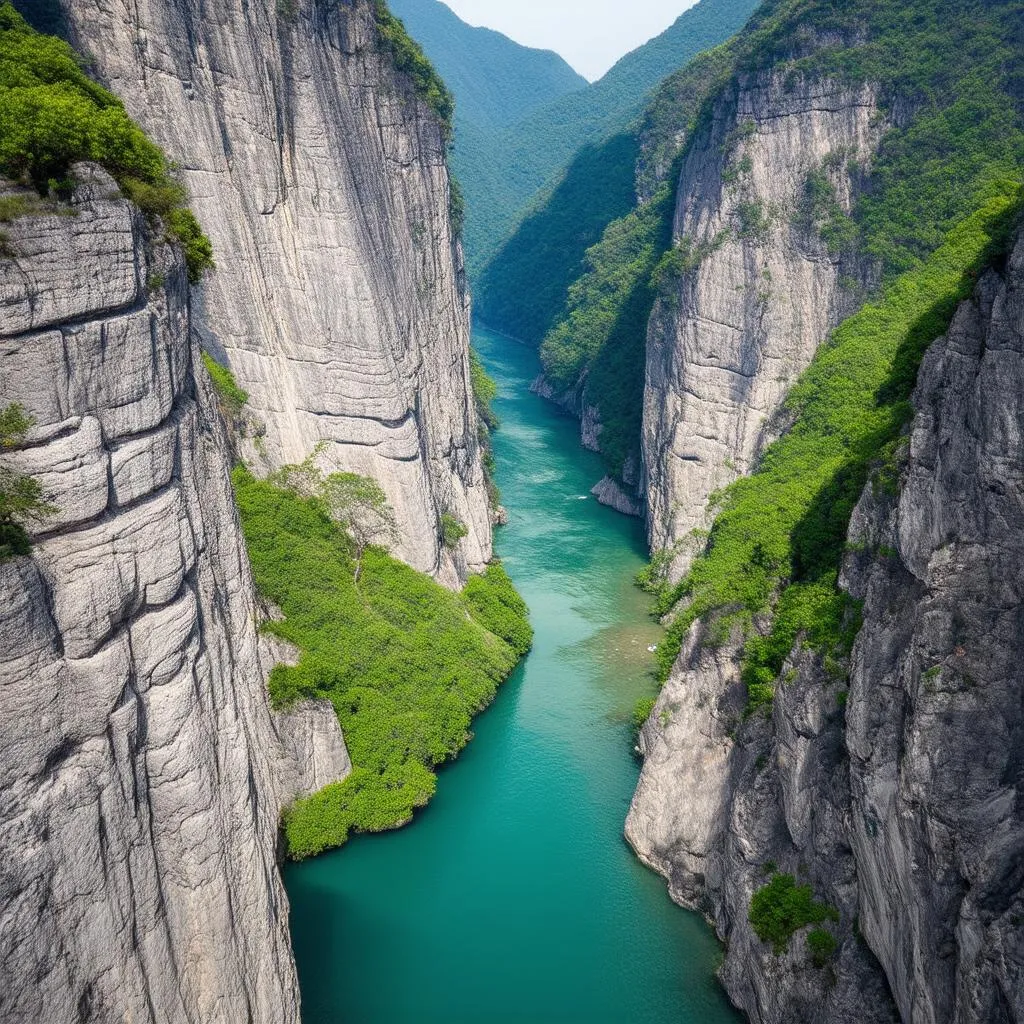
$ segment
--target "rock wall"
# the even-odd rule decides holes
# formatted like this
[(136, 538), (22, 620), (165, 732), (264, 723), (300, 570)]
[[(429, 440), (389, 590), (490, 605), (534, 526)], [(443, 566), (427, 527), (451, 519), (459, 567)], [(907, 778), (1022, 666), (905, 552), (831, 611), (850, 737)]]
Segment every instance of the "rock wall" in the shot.
[(695, 529), (706, 528), (708, 495), (749, 470), (773, 430), (773, 421), (786, 394), (832, 328), (852, 310), (854, 301), (842, 282), (862, 275), (860, 269), (830, 252), (819, 233), (798, 222), (809, 173), (825, 172), (840, 210), (849, 213), (852, 199), (851, 162), (867, 165), (883, 130), (872, 88), (843, 86), (826, 79), (789, 76), (774, 71), (741, 78), (718, 94), (710, 126), (688, 146), (677, 187), (674, 240), (688, 255), (690, 266), (655, 305), (648, 331), (642, 442), (643, 472), (641, 491), (646, 497), (649, 540), (653, 551), (679, 546), (671, 571), (675, 579), (687, 570), (695, 547), (685, 543)]
[[(197, 292), (197, 320), (206, 349), (229, 363), (267, 434), (245, 454), (253, 465), (300, 461), (326, 440), (325, 466), (374, 476), (384, 488), (396, 512), (402, 536), (396, 554), (452, 586), (491, 557), (491, 525), (469, 380), (469, 313), (460, 246), (452, 231), (444, 140), (437, 119), (379, 44), (372, 0), (248, 0), (62, 0), (72, 40), (140, 124), (179, 165), (196, 213), (214, 245), (218, 268)], [(453, 556), (439, 541), (441, 514), (457, 516), (470, 530)]]
[(275, 862), (281, 804), (312, 785), (341, 779), (349, 768), (337, 719), (318, 708), (273, 720), (264, 675), (274, 652), (260, 649), (257, 603), (232, 500), (224, 433), (206, 377), (195, 369), (186, 277), (180, 254), (150, 235), (139, 212), (119, 197), (113, 180), (98, 169), (78, 166), (79, 185), (70, 206), (45, 205), (20, 192), (37, 211), (5, 224), (5, 253), (0, 262), (0, 408), (19, 401), (37, 421), (20, 449), (2, 456), (8, 465), (36, 476), (58, 510), (37, 538), (32, 555), (0, 563), (0, 788), (0, 1018), (12, 1024), (133, 1021), (169, 1024), (248, 1021), (258, 1024), (298, 1024), (298, 990), (288, 933), (287, 902)]
[[(673, 898), (706, 914), (729, 945), (721, 976), (732, 999), (756, 1022), (874, 1022), (1008, 1024), (1024, 1021), (1024, 701), (1022, 595), (1024, 580), (1024, 232), (1005, 268), (989, 272), (925, 359), (914, 398), (916, 413), (898, 496), (869, 486), (853, 516), (843, 583), (863, 604), (864, 624), (853, 654), (849, 694), (816, 655), (794, 650), (778, 681), (771, 717), (744, 718), (737, 643), (705, 644), (704, 623), (696, 622), (640, 740), (646, 762), (627, 822), (627, 837), (644, 861), (667, 877)], [(838, 911), (836, 956), (816, 966), (801, 929), (780, 957), (758, 939), (748, 920), (751, 896), (776, 870), (793, 874)]]

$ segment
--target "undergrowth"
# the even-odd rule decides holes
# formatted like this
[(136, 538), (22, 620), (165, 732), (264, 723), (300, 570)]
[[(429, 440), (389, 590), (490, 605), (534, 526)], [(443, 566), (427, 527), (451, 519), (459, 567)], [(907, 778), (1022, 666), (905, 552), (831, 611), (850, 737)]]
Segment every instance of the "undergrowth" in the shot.
[(836, 586), (851, 510), (868, 481), (872, 465), (899, 436), (912, 414), (909, 398), (924, 351), (947, 327), (958, 303), (970, 294), (980, 270), (1004, 245), (1020, 204), (1020, 184), (1004, 181), (990, 200), (951, 231), (944, 242), (927, 260), (886, 287), (878, 301), (867, 305), (837, 328), (790, 393), (785, 405), (796, 420), (791, 430), (767, 449), (756, 472), (733, 483), (717, 499), (719, 510), (705, 550), (679, 585), (659, 594), (659, 612), (677, 611), (657, 654), (660, 677), (667, 678), (691, 624), (701, 617), (715, 623), (715, 634), (725, 638), (738, 623), (748, 631), (756, 614), (771, 612), (771, 628), (766, 636), (752, 636), (746, 643), (743, 669), (753, 707), (771, 700), (772, 685), (798, 636), (828, 657), (840, 657), (848, 650), (858, 628), (857, 611)]
[(286, 618), (265, 628), (302, 651), (298, 666), (276, 666), (270, 678), (271, 700), (278, 709), (309, 698), (327, 698), (336, 709), (354, 766), (351, 777), (295, 804), (284, 817), (290, 857), (300, 859), (344, 843), (351, 831), (378, 831), (403, 825), (434, 794), (434, 767), (457, 754), (470, 739), (471, 717), (487, 705), (533, 639), (524, 607), (499, 564), (471, 579), (464, 595), (454, 594), (375, 547), (366, 550), (358, 583), (354, 580), (353, 543), (317, 502), (258, 480), (242, 467), (234, 472), (235, 491), (255, 579), (262, 594), (281, 608)]

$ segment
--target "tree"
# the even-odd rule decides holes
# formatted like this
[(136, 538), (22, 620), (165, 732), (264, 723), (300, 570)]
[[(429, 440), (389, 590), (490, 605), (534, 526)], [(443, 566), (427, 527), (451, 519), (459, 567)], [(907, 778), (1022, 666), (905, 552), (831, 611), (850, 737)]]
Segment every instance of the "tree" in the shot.
[(371, 544), (386, 546), (397, 538), (397, 524), (385, 493), (375, 479), (352, 473), (336, 473), (325, 476), (315, 462), (326, 448), (326, 442), (320, 442), (302, 463), (286, 465), (269, 477), (269, 482), (273, 485), (319, 502), (325, 513), (349, 534), (355, 549), (355, 581), (359, 581), (364, 553)]
[(359, 580), (365, 550), (372, 543), (379, 543), (383, 540), (394, 541), (398, 532), (393, 512), (388, 503), (386, 494), (374, 479), (350, 473), (335, 473), (324, 478), (320, 486), (319, 496), (331, 517), (345, 528), (354, 542), (356, 562), (355, 581)]
[[(33, 478), (0, 464), (0, 561), (30, 552), (30, 540), (25, 526), (45, 522), (57, 509), (47, 501), (41, 485)], [(0, 411), (0, 454), (20, 444), (33, 422), (19, 403), (12, 403)]]

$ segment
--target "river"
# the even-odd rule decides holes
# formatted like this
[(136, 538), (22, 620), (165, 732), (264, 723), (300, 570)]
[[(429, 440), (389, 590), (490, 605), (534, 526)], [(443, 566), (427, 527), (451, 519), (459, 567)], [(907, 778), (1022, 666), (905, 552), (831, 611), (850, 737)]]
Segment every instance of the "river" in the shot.
[(512, 520), (496, 536), (496, 550), (529, 606), (536, 636), (534, 649), (474, 726), (475, 739), (455, 763), (441, 769), (437, 796), (408, 829), (386, 835), (357, 837), (342, 850), (285, 870), (302, 992), (304, 1024), (570, 1024), (730, 1024), (738, 1020), (712, 976), (720, 951), (704, 922), (670, 903), (663, 882), (636, 862), (622, 837), (622, 827), (639, 770), (630, 752), (631, 712), (638, 697), (652, 694), (650, 645), (660, 637), (645, 598), (630, 582), (645, 558), (640, 524), (599, 505), (587, 492), (603, 472), (598, 458), (578, 448), (578, 425), (527, 390), (538, 366), (534, 352), (478, 329), (473, 342), (501, 389), (495, 407), (503, 426), (494, 437), (498, 482)]

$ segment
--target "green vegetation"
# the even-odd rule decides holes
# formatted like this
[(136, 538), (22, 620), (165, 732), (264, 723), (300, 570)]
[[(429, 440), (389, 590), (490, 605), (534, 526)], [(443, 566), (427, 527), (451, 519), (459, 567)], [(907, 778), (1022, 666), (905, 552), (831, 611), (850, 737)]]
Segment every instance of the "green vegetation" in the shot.
[(811, 931), (807, 936), (807, 945), (816, 967), (822, 968), (831, 960), (837, 950), (837, 942), (832, 933), (824, 929), (819, 928)]
[(979, 271), (1003, 247), (1019, 206), (1020, 184), (1006, 181), (999, 194), (951, 231), (943, 245), (927, 260), (886, 287), (879, 300), (842, 323), (791, 392), (786, 405), (796, 417), (794, 428), (767, 450), (756, 472), (735, 482), (717, 498), (719, 510), (706, 551), (679, 585), (659, 595), (659, 611), (666, 612), (683, 601), (657, 654), (661, 677), (667, 677), (690, 625), (701, 616), (717, 620), (716, 632), (724, 638), (737, 623), (750, 630), (753, 614), (772, 611), (772, 626), (767, 636), (752, 637), (746, 644), (744, 674), (753, 708), (770, 700), (772, 685), (798, 637), (830, 659), (844, 655), (858, 628), (856, 611), (836, 587), (850, 514), (880, 453), (897, 440), (911, 413), (909, 398), (923, 351), (946, 329), (957, 304), (970, 293)]
[(529, 651), (533, 642), (533, 631), (529, 622), (527, 606), (516, 590), (500, 563), (495, 562), (488, 567), (483, 574), (471, 576), (463, 592), (463, 597), (476, 620), (492, 633), (506, 642), (517, 656), (521, 657)]
[[(327, 698), (337, 710), (354, 764), (353, 774), (344, 782), (296, 804), (285, 817), (291, 857), (308, 857), (344, 842), (351, 830), (377, 831), (402, 825), (434, 793), (433, 767), (455, 755), (470, 739), (471, 716), (486, 706), (529, 643), (525, 611), (499, 566), (472, 580), (465, 596), (454, 594), (372, 546), (363, 551), (361, 578), (355, 579), (357, 544), (330, 516), (325, 501), (256, 480), (246, 469), (238, 468), (233, 478), (244, 532), (259, 590), (284, 611), (286, 618), (265, 628), (302, 650), (297, 667), (277, 666), (270, 679), (271, 699), (277, 708), (310, 698)], [(497, 629), (514, 641), (514, 647), (489, 630)]]
[(632, 721), (634, 728), (637, 732), (645, 725), (651, 714), (656, 703), (656, 697), (646, 697), (638, 700), (634, 708), (632, 716)]
[(793, 875), (775, 873), (767, 884), (757, 891), (752, 898), (749, 913), (749, 920), (759, 938), (763, 942), (771, 944), (776, 955), (783, 953), (797, 930), (812, 924), (820, 924), (829, 920), (839, 921), (839, 914), (826, 904), (816, 902), (810, 885), (797, 886)]
[(227, 367), (215, 361), (211, 355), (204, 351), (202, 355), (203, 362), (208, 372), (224, 410), (233, 418), (237, 418), (241, 413), (249, 398), (249, 394), (239, 386), (231, 370)]
[(457, 518), (445, 512), (441, 517), (441, 536), (443, 545), (447, 548), (454, 549), (463, 538), (467, 536), (469, 532), (468, 527)]
[(627, 214), (634, 205), (634, 167), (638, 153), (636, 139), (629, 133), (619, 133), (597, 145), (586, 145), (577, 153), (557, 183), (540, 204), (526, 214), (515, 233), (483, 271), (474, 290), (478, 318), (527, 344), (539, 346), (564, 306), (571, 282), (583, 272), (585, 252), (599, 241), (609, 221)]
[[(533, 326), (532, 343), (539, 344), (558, 311), (575, 266), (611, 220), (628, 212), (633, 197), (627, 193), (621, 206), (621, 185), (631, 191), (635, 156), (627, 156), (622, 141), (613, 148), (613, 161), (606, 162), (588, 179), (571, 170), (568, 176), (577, 179), (574, 200), (587, 216), (587, 226), (578, 228), (559, 198), (543, 199), (584, 147), (604, 150), (604, 140), (629, 129), (649, 94), (663, 78), (703, 50), (720, 43), (739, 29), (758, 0), (701, 0), (659, 36), (626, 56), (599, 81), (589, 86), (554, 55), (514, 47), (508, 40), (471, 30), (436, 5), (410, 0), (392, 0), (392, 7), (400, 13), (454, 92), (457, 104), (453, 165), (467, 193), (466, 249), (468, 266), (483, 320), (508, 334), (528, 340), (517, 328), (517, 308), (525, 294), (544, 307)], [(551, 293), (551, 298), (536, 299), (495, 268), (481, 281), (481, 272), (532, 208), (541, 218), (527, 231), (544, 249), (544, 264), (554, 272), (551, 278), (521, 265), (521, 253), (532, 263), (534, 253), (524, 238), (500, 257), (501, 266)], [(545, 231), (545, 216), (552, 216), (551, 231)], [(610, 205), (602, 207), (602, 194), (609, 196)], [(614, 177), (614, 188), (604, 177)]]
[(557, 389), (572, 390), (585, 372), (588, 376), (587, 399), (598, 407), (603, 428), (600, 447), (612, 473), (621, 475), (626, 460), (636, 451), (641, 425), (646, 326), (658, 290), (653, 275), (670, 241), (674, 190), (666, 183), (653, 199), (628, 216), (611, 224), (598, 244), (587, 251), (587, 273), (571, 287), (565, 315), (545, 338), (540, 351), (545, 372)]
[(490, 429), (497, 429), (499, 425), (499, 420), (493, 409), (493, 404), (498, 394), (498, 387), (493, 378), (488, 374), (475, 350), (470, 349), (470, 381), (478, 418)]
[[(450, 141), (452, 137), (455, 103), (452, 94), (433, 66), (420, 45), (409, 36), (402, 21), (391, 13), (385, 0), (375, 0), (376, 21), (382, 45), (390, 54), (397, 70), (409, 78), (416, 92), (427, 104), (439, 119), (445, 139)], [(453, 206), (455, 193), (453, 186)]]
[(74, 51), (64, 41), (35, 32), (7, 1), (0, 5), (0, 173), (13, 180), (29, 182), (44, 196), (57, 190), (72, 163), (84, 160), (98, 162), (114, 176), (124, 193), (141, 207), (150, 218), (160, 218), (169, 234), (180, 242), (185, 252), (190, 279), (194, 284), (213, 263), (212, 250), (192, 213), (187, 209), (184, 189), (174, 181), (166, 157), (129, 118), (119, 100), (87, 77)]
[[(41, 486), (34, 478), (0, 464), (0, 562), (13, 557), (27, 555), (31, 546), (26, 526), (42, 523), (56, 512), (56, 508), (48, 502)], [(0, 410), (0, 453), (8, 451), (21, 443), (34, 422), (19, 403), (13, 403)]]

